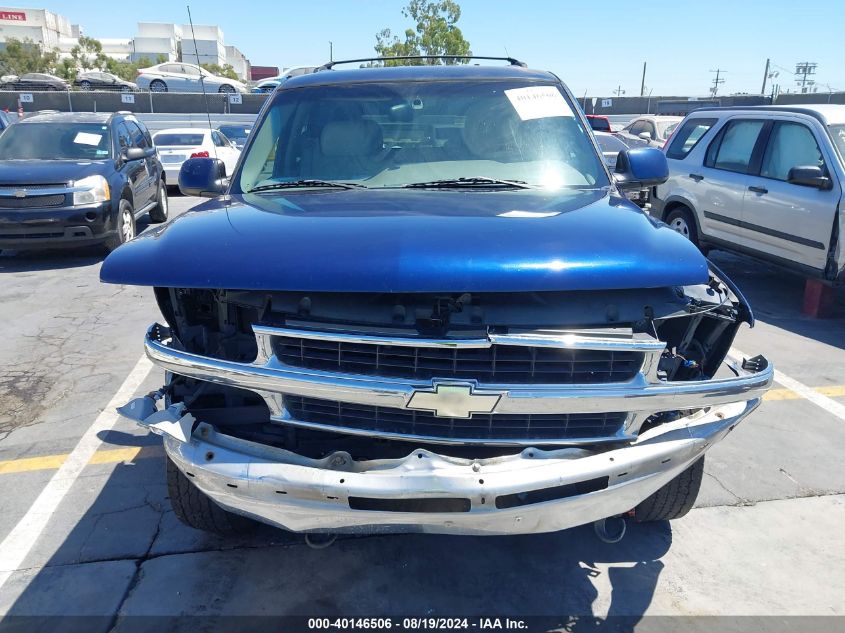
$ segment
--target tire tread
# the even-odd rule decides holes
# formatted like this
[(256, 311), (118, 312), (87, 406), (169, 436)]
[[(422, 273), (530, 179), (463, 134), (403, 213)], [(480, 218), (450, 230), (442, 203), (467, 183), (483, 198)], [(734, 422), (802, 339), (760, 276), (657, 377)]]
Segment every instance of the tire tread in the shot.
[(698, 494), (703, 476), (704, 462), (704, 456), (641, 503), (635, 507), (635, 519), (639, 522), (667, 521), (680, 518), (687, 514), (693, 506)]

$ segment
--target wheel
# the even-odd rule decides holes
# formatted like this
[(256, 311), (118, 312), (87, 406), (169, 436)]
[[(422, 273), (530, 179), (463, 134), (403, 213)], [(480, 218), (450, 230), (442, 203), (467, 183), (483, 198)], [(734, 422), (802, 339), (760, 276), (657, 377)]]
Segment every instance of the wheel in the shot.
[(167, 193), (167, 188), (164, 180), (160, 180), (157, 195), (157, 205), (149, 211), (149, 216), (152, 222), (158, 223), (165, 222), (168, 218), (169, 205)]
[(157, 79), (150, 82), (150, 92), (168, 92), (168, 88), (164, 81)]
[(232, 93), (236, 92), (235, 88), (230, 85), (225, 84), (220, 86), (218, 92), (221, 93)]
[(698, 494), (703, 476), (704, 468), (704, 456), (637, 506), (634, 510), (634, 519), (639, 522), (651, 522), (672, 520), (683, 517), (692, 508)]
[(130, 202), (125, 199), (121, 199), (119, 204), (117, 218), (117, 232), (106, 240), (105, 245), (108, 251), (113, 251), (123, 244), (134, 238), (136, 233), (136, 227), (134, 215), (134, 210)]
[(190, 479), (181, 472), (169, 456), (166, 460), (166, 472), (168, 492), (173, 510), (178, 519), (185, 524), (193, 528), (223, 535), (232, 535), (248, 533), (257, 525), (254, 521), (227, 511), (220, 507), (191, 483)]
[(682, 206), (674, 209), (669, 213), (666, 219), (666, 223), (674, 230), (684, 236), (697, 246), (699, 246), (699, 237), (697, 227), (690, 211), (687, 207)]
[(86, 80), (82, 80), (79, 85), (80, 89), (85, 91), (89, 91), (92, 89), (92, 85), (90, 81)]

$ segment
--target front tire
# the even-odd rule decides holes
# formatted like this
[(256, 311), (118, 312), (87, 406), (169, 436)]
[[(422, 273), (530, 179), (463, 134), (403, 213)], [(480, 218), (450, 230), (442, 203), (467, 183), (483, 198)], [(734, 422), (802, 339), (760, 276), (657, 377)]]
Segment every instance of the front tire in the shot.
[(160, 93), (164, 92), (168, 92), (168, 88), (164, 81), (156, 79), (151, 82), (149, 88), (151, 92), (158, 92)]
[(149, 215), (151, 222), (160, 223), (167, 221), (169, 212), (169, 203), (167, 195), (167, 188), (164, 180), (160, 180), (157, 195), (157, 205), (149, 211)]
[(183, 474), (171, 459), (166, 457), (166, 472), (168, 492), (173, 510), (179, 520), (190, 527), (226, 536), (249, 533), (257, 525), (254, 521), (227, 511), (216, 504), (206, 495), (193, 485), (188, 477)]
[(691, 211), (686, 207), (681, 206), (674, 209), (669, 213), (666, 219), (666, 223), (674, 230), (688, 239), (695, 245), (700, 247), (699, 236), (696, 224)]
[(84, 80), (80, 82), (79, 86), (81, 90), (85, 91), (89, 91), (92, 89), (92, 85), (90, 81)]
[(134, 215), (134, 210), (130, 202), (125, 199), (121, 199), (119, 203), (116, 224), (116, 233), (108, 238), (105, 242), (106, 249), (111, 252), (115, 250), (120, 246), (134, 238), (136, 234), (136, 225)]
[(701, 458), (656, 492), (638, 505), (633, 512), (636, 522), (650, 522), (674, 520), (682, 517), (688, 513), (693, 506), (698, 494), (703, 477), (704, 467), (704, 457)]

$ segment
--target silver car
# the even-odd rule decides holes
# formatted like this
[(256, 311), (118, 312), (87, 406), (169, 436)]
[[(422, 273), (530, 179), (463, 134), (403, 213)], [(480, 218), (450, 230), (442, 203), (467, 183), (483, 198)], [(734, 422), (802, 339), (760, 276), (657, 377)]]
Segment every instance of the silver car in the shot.
[(649, 115), (636, 118), (617, 133), (627, 144), (633, 147), (639, 146), (662, 147), (684, 117), (677, 116), (659, 116)]
[(666, 149), (670, 173), (667, 183), (658, 186), (652, 199), (652, 213), (705, 250), (716, 248), (753, 255), (811, 277), (832, 282), (845, 281), (845, 218), (841, 211), (845, 202), (845, 105), (815, 105), (704, 109), (697, 110), (686, 117)]
[(144, 69), (139, 69), (139, 75), (136, 82), (140, 89), (155, 92), (183, 92), (198, 93), (203, 92), (203, 83), (206, 91), (224, 93), (247, 92), (247, 88), (242, 82), (228, 78), (214, 75), (199, 66), (182, 62), (166, 62)]

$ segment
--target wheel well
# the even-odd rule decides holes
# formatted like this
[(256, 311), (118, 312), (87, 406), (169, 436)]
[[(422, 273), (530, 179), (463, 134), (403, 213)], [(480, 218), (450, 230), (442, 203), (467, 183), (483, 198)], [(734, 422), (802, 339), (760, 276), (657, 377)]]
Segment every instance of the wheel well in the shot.
[(671, 212), (679, 208), (685, 208), (691, 212), (689, 206), (679, 201), (674, 201), (667, 203), (664, 207), (661, 219), (665, 222), (669, 216)]

